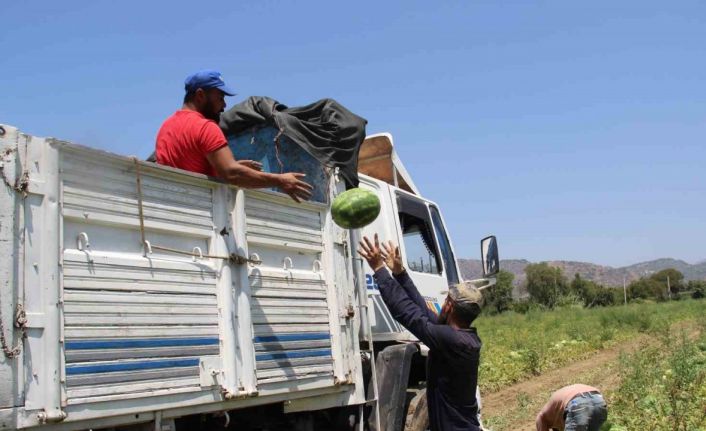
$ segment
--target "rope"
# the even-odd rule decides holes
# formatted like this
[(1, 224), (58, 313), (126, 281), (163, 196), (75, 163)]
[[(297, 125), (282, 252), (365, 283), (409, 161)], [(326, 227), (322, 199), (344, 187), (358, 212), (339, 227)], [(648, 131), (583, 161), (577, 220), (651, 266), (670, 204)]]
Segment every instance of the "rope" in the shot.
[(137, 186), (138, 206), (139, 220), (140, 224), (141, 244), (145, 244), (144, 214), (143, 211), (143, 199), (141, 178), (139, 162), (136, 156), (133, 160), (135, 164), (136, 182)]
[(210, 258), (226, 260), (232, 263), (239, 264), (247, 264), (245, 263), (259, 264), (263, 262), (260, 260), (252, 259), (233, 253), (227, 256), (204, 254), (198, 254), (191, 251), (186, 251), (163, 246), (149, 244), (146, 238), (144, 219), (143, 200), (141, 174), (139, 166), (139, 162), (137, 158), (133, 157), (135, 167), (137, 191), (138, 203), (138, 210), (140, 226), (141, 245), (147, 249), (148, 245), (150, 249), (156, 249), (176, 254), (184, 255), (188, 256)]
[(280, 168), (280, 173), (284, 173), (284, 165), (280, 157), (280, 137), (281, 137), (283, 133), (283, 129), (279, 129), (278, 133), (277, 134), (274, 139), (275, 156)]
[(27, 338), (27, 320), (25, 310), (21, 304), (17, 304), (16, 309), (16, 316), (14, 324), (15, 327), (20, 329), (22, 334), (19, 342), (14, 346), (10, 347), (5, 336), (5, 325), (0, 314), (0, 343), (5, 356), (10, 359), (17, 357), (20, 354), (22, 346), (22, 341)]
[[(23, 340), (27, 338), (27, 320), (25, 311), (22, 304), (17, 304), (16, 308), (14, 326), (21, 330), (21, 336), (16, 345), (12, 346), (8, 341), (5, 334), (6, 330), (1, 311), (0, 312), (0, 344), (4, 354), (7, 358), (11, 359), (19, 356), (23, 345)], [(23, 200), (28, 194), (27, 190), (29, 183), (29, 173), (27, 169), (23, 169), (21, 174), (15, 178), (14, 182), (8, 179), (5, 170), (5, 163), (10, 161), (9, 156), (16, 152), (20, 166), (22, 166), (19, 149), (20, 148), (16, 147), (4, 151), (0, 160), (0, 174), (6, 186), (15, 192), (22, 195)]]
[[(6, 158), (16, 151), (19, 159), (19, 152), (17, 147), (5, 150), (0, 161), (0, 175), (7, 187), (20, 194), (25, 198), (28, 193), (27, 191), (29, 183), (29, 173), (27, 169), (23, 170), (21, 175), (14, 179), (14, 183), (7, 178), (4, 168), (5, 163), (10, 160), (6, 159)], [(21, 166), (21, 159), (20, 164)]]

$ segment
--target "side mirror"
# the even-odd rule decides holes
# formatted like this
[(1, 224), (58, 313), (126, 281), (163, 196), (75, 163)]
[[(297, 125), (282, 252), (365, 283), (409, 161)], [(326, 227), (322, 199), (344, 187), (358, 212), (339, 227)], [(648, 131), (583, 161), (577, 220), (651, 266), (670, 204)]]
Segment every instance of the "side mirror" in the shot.
[(481, 240), (481, 260), (483, 267), (483, 277), (490, 277), (498, 273), (500, 268), (499, 265), (499, 259), (497, 242), (495, 236), (491, 235)]

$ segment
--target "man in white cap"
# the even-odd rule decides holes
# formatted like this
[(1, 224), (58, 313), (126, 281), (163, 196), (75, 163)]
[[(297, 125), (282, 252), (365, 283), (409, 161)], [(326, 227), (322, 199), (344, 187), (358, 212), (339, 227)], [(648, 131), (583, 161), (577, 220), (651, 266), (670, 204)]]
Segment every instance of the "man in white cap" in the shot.
[(219, 72), (212, 70), (203, 70), (188, 76), (185, 81), (185, 94), (182, 108), (176, 112), (163, 123), (157, 135), (155, 154), (158, 163), (186, 170), (220, 178), (239, 187), (254, 188), (278, 187), (295, 201), (308, 200), (311, 196), (312, 186), (301, 179), (306, 175), (302, 173), (273, 173), (263, 172), (260, 162), (249, 160), (236, 161), (225, 137), (218, 124), (219, 119), (226, 106), (225, 97), (236, 95), (224, 82)]
[[(459, 284), (451, 286), (439, 316), (427, 308), (424, 298), (420, 295), (403, 266), (399, 250), (391, 241), (381, 247), (376, 233), (372, 242), (366, 236), (360, 243), (359, 253), (375, 272), (374, 277), (379, 287), (382, 298), (395, 319), (430, 348), (427, 363), (427, 399), (431, 431), (477, 431), (481, 429), (477, 416), (478, 410), (476, 391), (481, 341), (471, 324), (481, 312), (482, 296), (479, 290), (467, 284)], [(393, 272), (392, 277), (385, 266)]]

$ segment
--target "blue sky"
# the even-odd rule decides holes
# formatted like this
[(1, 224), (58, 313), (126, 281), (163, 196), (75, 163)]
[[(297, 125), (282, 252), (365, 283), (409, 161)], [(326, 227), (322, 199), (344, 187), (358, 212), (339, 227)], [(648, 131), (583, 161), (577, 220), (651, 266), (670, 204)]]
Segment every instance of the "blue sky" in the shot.
[(478, 257), (478, 239), (492, 232), (498, 236), (502, 258), (579, 260), (617, 266), (663, 257), (676, 257), (692, 263), (706, 259), (706, 142), (706, 3), (696, 1), (484, 2), (337, 2), (28, 1), (5, 3), (0, 31), (0, 121), (35, 135), (57, 137), (123, 154), (149, 155), (159, 124), (181, 104), (184, 76), (201, 68), (217, 68), (240, 95), (227, 100), (232, 105), (251, 95), (269, 96), (293, 107), (331, 96), (368, 120), (368, 134), (390, 131), (404, 163), (424, 195), (440, 204), (459, 257)]

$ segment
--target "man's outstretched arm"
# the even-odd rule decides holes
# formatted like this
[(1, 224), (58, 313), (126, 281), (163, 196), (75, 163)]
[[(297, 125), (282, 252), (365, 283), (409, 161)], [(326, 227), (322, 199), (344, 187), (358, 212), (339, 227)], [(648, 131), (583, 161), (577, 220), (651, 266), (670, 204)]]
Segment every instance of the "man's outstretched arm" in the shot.
[(407, 295), (425, 314), (430, 321), (437, 324), (438, 319), (438, 315), (427, 306), (427, 302), (417, 289), (406, 270), (401, 273), (397, 274), (392, 273), (394, 278), (404, 290)]
[[(431, 349), (435, 349), (454, 343), (453, 330), (450, 326), (436, 324), (436, 316), (427, 309), (416, 304), (394, 278), (389, 273), (384, 267), (374, 273), (375, 280), (379, 287), (382, 298), (395, 320), (397, 321)], [(433, 314), (433, 320), (429, 317), (428, 313)]]
[(374, 243), (365, 236), (360, 243), (359, 254), (366, 259), (371, 268), (375, 271), (374, 277), (379, 287), (383, 300), (395, 319), (431, 349), (435, 349), (445, 345), (450, 345), (454, 343), (454, 330), (446, 325), (439, 325), (431, 321), (424, 310), (409, 297), (407, 293), (389, 273), (385, 267), (383, 255), (381, 251), (377, 234), (375, 234)]
[(226, 145), (218, 149), (206, 154), (206, 158), (213, 167), (219, 177), (230, 183), (241, 187), (250, 188), (278, 187), (296, 201), (307, 200), (311, 197), (312, 191), (312, 186), (300, 179), (306, 176), (302, 173), (292, 173), (276, 174), (259, 171), (257, 162), (248, 161), (247, 163), (236, 161), (230, 148)]
[(383, 242), (380, 251), (386, 265), (392, 272), (394, 278), (403, 288), (411, 300), (416, 303), (433, 323), (438, 322), (438, 317), (436, 313), (428, 308), (426, 301), (418, 291), (411, 278), (403, 265), (399, 247), (394, 245), (392, 241), (388, 241), (387, 243)]

